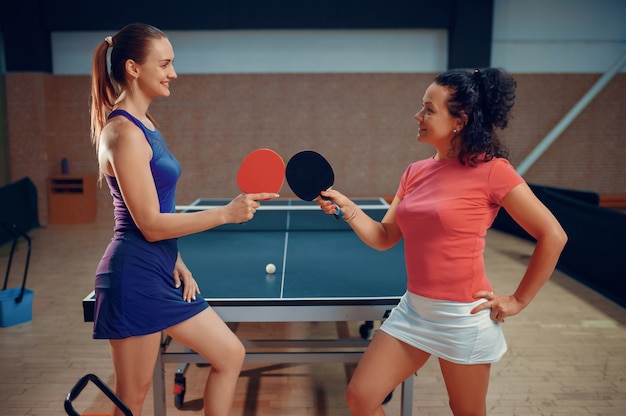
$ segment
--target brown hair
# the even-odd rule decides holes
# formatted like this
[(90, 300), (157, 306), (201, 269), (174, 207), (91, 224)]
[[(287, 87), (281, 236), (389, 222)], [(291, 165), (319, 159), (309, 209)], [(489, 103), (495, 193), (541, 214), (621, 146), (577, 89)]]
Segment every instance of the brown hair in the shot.
[[(99, 137), (106, 122), (107, 117), (121, 93), (128, 87), (125, 67), (127, 60), (131, 59), (139, 64), (144, 63), (147, 56), (149, 43), (153, 40), (167, 37), (162, 31), (151, 25), (139, 23), (133, 23), (124, 27), (112, 37), (105, 38), (96, 48), (93, 54), (91, 89), (91, 139), (98, 152)], [(110, 73), (108, 67), (107, 56), (110, 48)], [(156, 124), (152, 117), (148, 114), (149, 119)]]

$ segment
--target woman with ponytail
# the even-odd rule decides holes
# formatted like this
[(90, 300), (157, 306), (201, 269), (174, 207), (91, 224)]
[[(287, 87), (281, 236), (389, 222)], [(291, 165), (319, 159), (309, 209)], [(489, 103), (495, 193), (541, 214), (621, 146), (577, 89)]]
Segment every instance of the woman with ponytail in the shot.
[[(552, 274), (567, 237), (557, 220), (537, 198), (507, 160), (507, 152), (497, 136), (497, 130), (506, 128), (514, 102), (516, 83), (510, 75), (497, 67), (477, 70), (449, 70), (436, 77), (423, 96), (421, 108), (414, 117), (418, 123), (417, 141), (434, 147), (433, 157), (410, 164), (401, 177), (397, 192), (384, 218), (379, 222), (372, 219), (347, 197), (336, 190), (323, 191), (322, 196), (331, 198), (344, 212), (346, 221), (366, 244), (378, 250), (386, 250), (403, 240), (407, 275), (407, 291), (373, 339), (360, 361), (348, 386), (346, 397), (353, 415), (383, 415), (382, 401), (395, 387), (422, 367), (431, 356), (437, 356), (449, 396), (449, 403), (454, 416), (482, 416), (486, 414), (486, 402), (491, 364), (499, 361), (507, 349), (502, 329), (505, 319), (516, 315), (526, 308)], [(486, 233), (502, 206), (518, 224), (538, 241), (527, 268), (513, 294), (504, 294), (494, 290), (486, 276), (483, 255)], [(327, 214), (336, 212), (333, 204), (320, 198), (318, 202)]]
[(239, 195), (224, 207), (190, 213), (176, 213), (174, 195), (181, 167), (168, 148), (148, 110), (153, 98), (170, 96), (170, 82), (178, 77), (173, 67), (174, 51), (166, 35), (155, 27), (144, 24), (129, 24), (113, 36), (103, 39), (94, 52), (92, 74), (91, 128), (101, 176), (106, 181), (113, 199), (114, 211), (114, 234), (97, 268), (95, 282), (95, 312), (93, 338), (109, 340), (115, 375), (115, 391), (136, 416), (140, 416), (146, 395), (151, 385), (162, 332), (197, 352), (212, 364), (204, 392), (204, 414), (225, 416), (229, 414), (245, 353), (242, 343), (201, 297), (197, 283), (178, 252), (177, 237), (199, 232), (227, 223), (241, 223), (251, 219), (260, 201), (279, 196), (268, 193)]

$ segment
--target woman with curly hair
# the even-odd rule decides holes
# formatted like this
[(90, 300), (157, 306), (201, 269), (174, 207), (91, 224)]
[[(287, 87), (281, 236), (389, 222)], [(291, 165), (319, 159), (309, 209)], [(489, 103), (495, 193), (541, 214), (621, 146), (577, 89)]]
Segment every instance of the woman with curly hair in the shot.
[[(500, 360), (507, 348), (502, 329), (505, 318), (517, 315), (530, 303), (553, 272), (567, 237), (557, 220), (539, 200), (509, 162), (506, 151), (497, 136), (496, 130), (506, 128), (515, 97), (516, 81), (502, 69), (488, 68), (474, 71), (449, 70), (436, 77), (423, 96), (422, 107), (415, 116), (418, 123), (418, 141), (432, 145), (435, 151), (434, 156), (410, 164), (402, 175), (397, 192), (384, 218), (379, 222), (372, 219), (347, 197), (336, 190), (323, 191), (322, 196), (331, 198), (345, 213), (344, 218), (364, 243), (378, 250), (386, 250), (403, 240), (407, 275), (407, 290), (373, 339), (360, 361), (348, 386), (346, 397), (353, 415), (383, 415), (382, 401), (395, 387), (422, 367), (431, 356), (437, 356), (449, 396), (449, 403), (454, 415), (485, 415), (491, 364)], [(515, 292), (509, 295), (495, 292), (486, 276), (483, 256), (486, 234), (502, 206), (518, 224), (537, 240), (535, 250)], [(319, 198), (318, 202), (327, 214), (335, 213), (335, 205)]]

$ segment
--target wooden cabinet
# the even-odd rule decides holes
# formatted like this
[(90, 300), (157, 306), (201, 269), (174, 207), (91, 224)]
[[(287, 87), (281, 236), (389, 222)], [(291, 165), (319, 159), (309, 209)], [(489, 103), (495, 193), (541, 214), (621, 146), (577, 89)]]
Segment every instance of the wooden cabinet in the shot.
[(96, 175), (59, 175), (49, 178), (48, 186), (49, 222), (52, 224), (65, 224), (86, 223), (96, 220)]

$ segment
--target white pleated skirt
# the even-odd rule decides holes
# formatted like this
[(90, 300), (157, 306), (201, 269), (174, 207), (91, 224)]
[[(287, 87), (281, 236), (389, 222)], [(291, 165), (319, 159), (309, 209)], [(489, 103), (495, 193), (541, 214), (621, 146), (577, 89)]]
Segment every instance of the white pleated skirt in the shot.
[(380, 330), (397, 339), (435, 356), (454, 363), (463, 364), (475, 364), (494, 363), (500, 360), (506, 351), (507, 346), (501, 325), (490, 318), (490, 310), (486, 309), (474, 315), (470, 314), (470, 310), (486, 300), (482, 299), (469, 303), (435, 300), (416, 295), (407, 291), (382, 325)]

